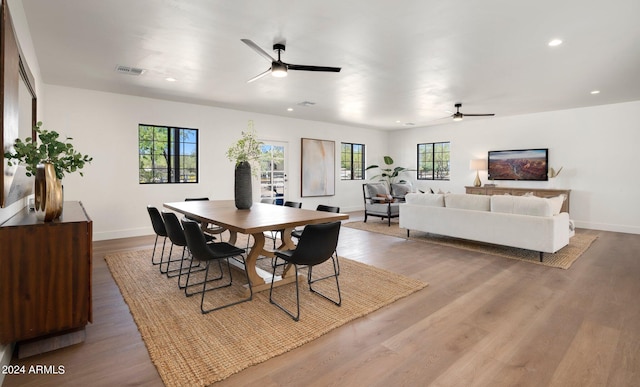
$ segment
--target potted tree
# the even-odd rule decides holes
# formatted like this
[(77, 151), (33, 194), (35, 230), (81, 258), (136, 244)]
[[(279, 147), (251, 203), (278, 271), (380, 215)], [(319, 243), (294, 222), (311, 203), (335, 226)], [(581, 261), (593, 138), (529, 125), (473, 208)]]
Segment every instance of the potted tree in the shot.
[(30, 136), (24, 140), (16, 139), (12, 150), (4, 153), (9, 165), (20, 164), (25, 166), (27, 176), (35, 176), (35, 208), (38, 219), (46, 221), (52, 221), (61, 215), (63, 202), (61, 181), (67, 173), (79, 172), (82, 177), (84, 175), (79, 170), (92, 161), (92, 157), (77, 152), (69, 141), (73, 139), (68, 137), (65, 142), (59, 140), (59, 133), (42, 129), (42, 122), (38, 122), (34, 128), (39, 141), (34, 141)]
[(403, 179), (402, 180), (401, 175), (406, 172), (412, 171), (413, 170), (403, 167), (397, 166), (393, 168), (394, 160), (389, 156), (384, 156), (384, 162), (387, 167), (382, 167), (378, 165), (372, 165), (368, 166), (365, 170), (369, 170), (375, 168), (379, 168), (379, 174), (371, 177), (372, 180), (375, 179), (386, 182), (389, 189), (391, 189), (391, 184), (396, 183), (404, 183), (407, 181)]
[(252, 184), (251, 180), (252, 174), (251, 165), (260, 159), (261, 153), (261, 147), (262, 143), (257, 139), (257, 135), (253, 127), (253, 121), (249, 121), (249, 127), (247, 131), (243, 131), (241, 137), (233, 146), (228, 149), (226, 154), (228, 159), (235, 163), (234, 196), (235, 200), (235, 204), (238, 209), (249, 209), (253, 203), (252, 194)]

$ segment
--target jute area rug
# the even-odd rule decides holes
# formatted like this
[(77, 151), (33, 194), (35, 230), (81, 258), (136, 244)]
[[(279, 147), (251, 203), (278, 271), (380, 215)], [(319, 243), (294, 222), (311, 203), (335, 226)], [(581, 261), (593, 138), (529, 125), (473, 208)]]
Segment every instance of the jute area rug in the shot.
[[(151, 250), (118, 253), (106, 256), (105, 260), (128, 305), (155, 366), (167, 386), (202, 386), (212, 384), (244, 369), (296, 348), (348, 322), (363, 316), (427, 286), (424, 282), (406, 277), (341, 257), (339, 278), (343, 306), (338, 306), (310, 292), (305, 281), (300, 281), (301, 311), (300, 321), (296, 322), (269, 302), (268, 291), (254, 294), (254, 300), (202, 315), (199, 308), (200, 295), (185, 297), (184, 292), (178, 289), (177, 277), (169, 279), (150, 263)], [(208, 292), (205, 299), (205, 307), (211, 307), (217, 302), (239, 297), (244, 277), (236, 270), (233, 277), (238, 284), (224, 290)], [(290, 308), (295, 308), (295, 284), (290, 284), (277, 288), (277, 300)], [(335, 296), (335, 280), (317, 282), (319, 289)], [(314, 277), (331, 269), (330, 262), (314, 268)], [(262, 259), (260, 264), (268, 266), (270, 259)]]
[[(539, 262), (539, 252), (512, 247), (477, 242), (432, 234), (411, 230), (409, 240), (430, 243), (490, 254), (540, 265), (564, 269), (568, 269), (589, 247), (597, 239), (597, 235), (578, 232), (570, 240), (569, 244), (554, 254), (544, 253), (543, 262)], [(382, 222), (377, 219), (371, 219), (366, 223), (359, 221), (344, 223), (342, 226), (407, 239), (406, 229), (400, 228), (398, 223), (392, 223), (389, 228), (387, 221)]]

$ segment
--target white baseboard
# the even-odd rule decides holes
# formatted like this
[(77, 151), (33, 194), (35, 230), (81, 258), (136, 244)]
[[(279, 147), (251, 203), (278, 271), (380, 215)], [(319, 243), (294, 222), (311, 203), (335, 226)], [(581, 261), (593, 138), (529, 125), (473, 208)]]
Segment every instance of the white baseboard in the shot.
[(93, 232), (93, 241), (97, 241), (115, 239), (134, 237), (143, 236), (154, 235), (154, 231), (152, 227), (142, 227), (144, 228), (127, 229), (123, 230), (100, 232)]
[(634, 234), (640, 234), (640, 227), (624, 225), (613, 224), (590, 222), (586, 222), (582, 221), (574, 220), (575, 225), (577, 228), (581, 228), (597, 230), (615, 232)]

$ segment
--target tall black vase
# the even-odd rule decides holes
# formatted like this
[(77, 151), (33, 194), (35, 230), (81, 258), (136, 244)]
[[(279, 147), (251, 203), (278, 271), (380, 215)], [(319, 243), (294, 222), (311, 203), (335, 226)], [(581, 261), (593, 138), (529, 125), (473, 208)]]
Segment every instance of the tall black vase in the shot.
[(242, 162), (237, 164), (235, 170), (235, 181), (234, 185), (235, 205), (238, 209), (249, 209), (252, 205), (252, 184), (251, 167), (248, 162)]

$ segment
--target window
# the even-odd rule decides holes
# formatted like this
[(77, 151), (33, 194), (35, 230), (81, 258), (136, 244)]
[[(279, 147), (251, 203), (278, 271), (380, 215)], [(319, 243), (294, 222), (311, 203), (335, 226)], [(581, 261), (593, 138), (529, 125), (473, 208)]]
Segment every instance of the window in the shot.
[(139, 124), (139, 184), (180, 183), (198, 183), (198, 130), (181, 128)]
[(364, 164), (365, 162), (365, 145), (361, 144), (341, 143), (341, 180), (363, 180), (365, 173), (364, 174), (365, 168)]
[(417, 145), (417, 179), (422, 180), (450, 180), (450, 142), (439, 142), (437, 143), (425, 143)]

